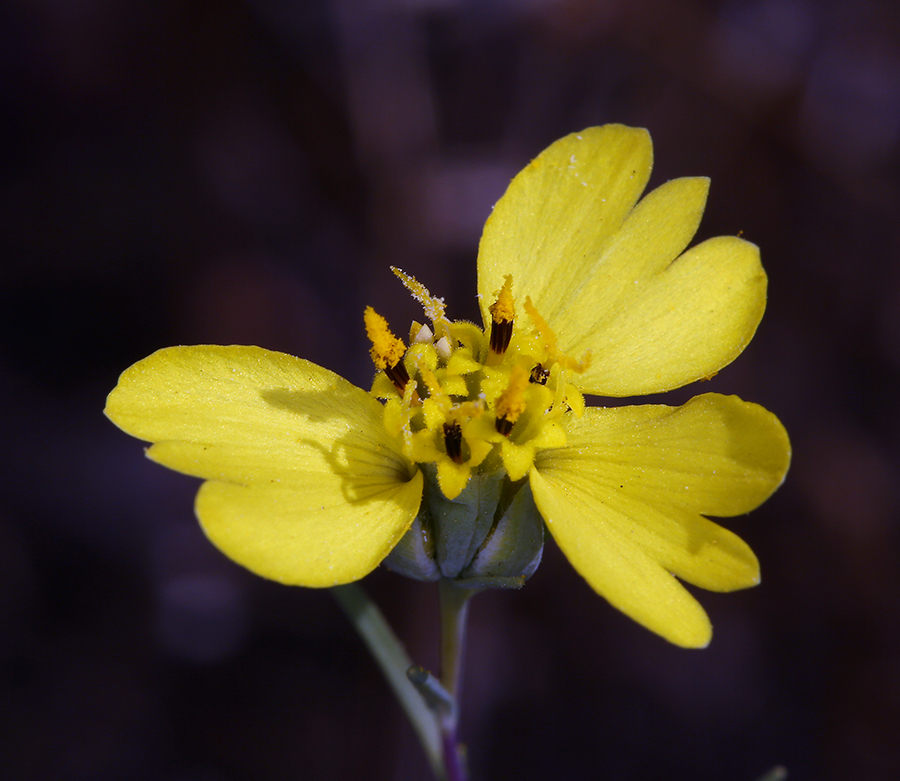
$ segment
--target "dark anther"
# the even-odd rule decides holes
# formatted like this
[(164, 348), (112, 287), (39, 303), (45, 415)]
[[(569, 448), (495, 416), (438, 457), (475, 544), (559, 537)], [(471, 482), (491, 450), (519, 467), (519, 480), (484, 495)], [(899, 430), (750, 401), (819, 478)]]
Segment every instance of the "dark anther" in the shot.
[(541, 364), (538, 364), (532, 368), (530, 376), (530, 382), (537, 384), (546, 385), (548, 379), (550, 374), (549, 370), (545, 369)]
[(498, 433), (508, 437), (513, 427), (513, 422), (504, 417), (500, 417), (496, 419), (495, 427)]
[(446, 453), (455, 463), (460, 464), (463, 462), (462, 449), (462, 434), (460, 425), (456, 423), (449, 424), (445, 423), (443, 427), (444, 438)]
[(494, 321), (491, 325), (490, 344), (490, 349), (494, 354), (503, 355), (507, 349), (511, 339), (513, 327), (513, 321), (509, 320), (502, 320), (498, 322)]
[(401, 360), (394, 366), (386, 366), (384, 369), (385, 373), (399, 391), (402, 394), (410, 378), (405, 366)]

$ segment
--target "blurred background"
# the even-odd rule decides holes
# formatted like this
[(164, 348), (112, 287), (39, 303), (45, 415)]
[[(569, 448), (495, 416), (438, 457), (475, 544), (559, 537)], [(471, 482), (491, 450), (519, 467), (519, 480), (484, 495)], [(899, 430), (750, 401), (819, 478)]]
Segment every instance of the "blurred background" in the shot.
[[(227, 561), (204, 540), (191, 512), (198, 481), (156, 467), (101, 414), (105, 397), (124, 368), (161, 346), (209, 342), (256, 344), (310, 358), (367, 388), (372, 375), (361, 311), (372, 303), (401, 331), (420, 311), (387, 269), (399, 265), (448, 300), (452, 317), (475, 317), (475, 256), (482, 223), (512, 176), (554, 139), (590, 125), (616, 121), (650, 128), (655, 146), (654, 186), (679, 175), (709, 175), (712, 195), (698, 238), (737, 233), (760, 245), (771, 285), (767, 315), (745, 355), (701, 389), (735, 393), (775, 411), (793, 435), (794, 463), (785, 485), (762, 509), (727, 524), (752, 544), (762, 561), (762, 586), (734, 595), (701, 594), (716, 629), (709, 650), (685, 652), (640, 629), (596, 597), (549, 542), (542, 566), (521, 592), (483, 594), (473, 603), (463, 709), (473, 779), (751, 780), (781, 763), (798, 779), (900, 778), (900, 546), (898, 536), (900, 325), (900, 156), (900, 6), (893, 0), (80, 0), (10, 0), (0, 8), (0, 705), (0, 766), (8, 779), (160, 779), (178, 781), (427, 778), (427, 764), (377, 669), (328, 593), (265, 583)], [(366, 581), (418, 663), (436, 668), (434, 588), (378, 571)]]

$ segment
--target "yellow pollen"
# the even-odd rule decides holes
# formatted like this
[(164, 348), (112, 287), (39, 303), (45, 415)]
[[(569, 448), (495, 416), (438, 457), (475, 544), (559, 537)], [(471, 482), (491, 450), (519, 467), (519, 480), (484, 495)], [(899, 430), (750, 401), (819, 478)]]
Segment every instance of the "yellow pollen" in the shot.
[(429, 397), (434, 398), (440, 398), (446, 396), (443, 393), (437, 378), (433, 371), (420, 362), (418, 366), (419, 373), (428, 391)]
[(512, 322), (515, 317), (515, 310), (514, 299), (511, 293), (512, 275), (505, 275), (503, 285), (497, 293), (497, 298), (494, 304), (489, 307), (489, 311), (492, 317), (493, 323)]
[(380, 315), (371, 307), (367, 307), (364, 314), (365, 323), (367, 334), (372, 344), (370, 354), (376, 367), (382, 370), (396, 366), (401, 360), (406, 350), (404, 343), (391, 332), (385, 318)]
[(529, 296), (526, 296), (523, 306), (541, 338), (548, 353), (554, 356), (557, 352), (557, 345), (556, 336), (534, 306)]
[(498, 398), (495, 405), (495, 414), (498, 420), (503, 420), (512, 425), (526, 409), (524, 394), (529, 384), (529, 374), (522, 366), (517, 364), (511, 369), (508, 386)]
[(591, 352), (587, 350), (579, 361), (559, 351), (555, 334), (533, 305), (530, 297), (526, 296), (523, 307), (534, 325), (544, 346), (545, 351), (550, 359), (559, 364), (563, 368), (579, 374), (587, 370), (591, 362)]
[(480, 417), (484, 411), (483, 401), (479, 399), (475, 401), (467, 401), (454, 405), (447, 416), (448, 420), (454, 421), (461, 425), (470, 419)]
[(422, 306), (427, 317), (435, 324), (445, 319), (444, 315), (446, 306), (442, 298), (432, 296), (426, 287), (412, 276), (395, 267), (391, 267), (392, 272), (397, 276), (412, 295)]

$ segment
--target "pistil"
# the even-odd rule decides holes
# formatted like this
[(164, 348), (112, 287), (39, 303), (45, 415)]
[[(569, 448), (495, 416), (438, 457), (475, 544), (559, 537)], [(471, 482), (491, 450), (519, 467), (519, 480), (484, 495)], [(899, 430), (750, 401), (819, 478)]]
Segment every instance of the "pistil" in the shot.
[(391, 332), (385, 318), (380, 315), (371, 307), (367, 307), (364, 314), (364, 318), (368, 337), (372, 343), (370, 354), (376, 367), (384, 372), (401, 394), (410, 380), (408, 372), (402, 361), (406, 348), (403, 342)]

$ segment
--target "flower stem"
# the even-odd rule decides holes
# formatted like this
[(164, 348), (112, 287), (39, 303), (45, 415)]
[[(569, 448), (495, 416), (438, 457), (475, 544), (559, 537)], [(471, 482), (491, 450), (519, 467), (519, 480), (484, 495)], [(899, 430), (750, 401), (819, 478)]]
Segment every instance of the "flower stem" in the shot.
[(418, 690), (406, 675), (413, 665), (402, 645), (388, 624), (382, 613), (361, 587), (354, 583), (330, 588), (331, 592), (356, 629), (381, 669), (394, 693), (407, 715), (422, 745), (436, 778), (456, 781), (465, 777), (452, 775), (449, 768), (445, 769), (446, 753), (447, 749), (443, 726), (439, 727), (434, 711), (428, 706)]
[(469, 598), (476, 592), (456, 585), (450, 580), (442, 579), (439, 584), (441, 627), (441, 682), (455, 706), (441, 714), (440, 726), (443, 755), (448, 781), (466, 781), (467, 774), (461, 754), (457, 733), (458, 713), (458, 695), (460, 688)]

